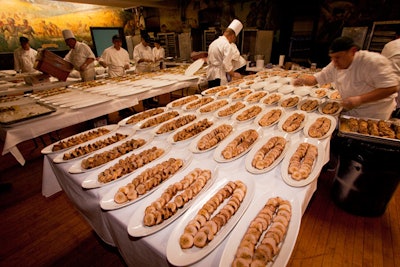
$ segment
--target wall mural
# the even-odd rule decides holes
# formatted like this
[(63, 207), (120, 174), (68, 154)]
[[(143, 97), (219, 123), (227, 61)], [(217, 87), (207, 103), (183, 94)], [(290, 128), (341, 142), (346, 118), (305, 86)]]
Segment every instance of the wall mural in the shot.
[(46, 48), (51, 47), (58, 49), (67, 49), (61, 31), (67, 28), (72, 30), (79, 41), (84, 41), (90, 45), (92, 41), (90, 33), (90, 27), (122, 27), (132, 19), (133, 14), (126, 12), (119, 8), (113, 8), (94, 5), (69, 3), (46, 0), (0, 0), (1, 9), (0, 14), (0, 52), (11, 52), (19, 46), (19, 37), (24, 36), (30, 39), (31, 46), (36, 49), (42, 47)]

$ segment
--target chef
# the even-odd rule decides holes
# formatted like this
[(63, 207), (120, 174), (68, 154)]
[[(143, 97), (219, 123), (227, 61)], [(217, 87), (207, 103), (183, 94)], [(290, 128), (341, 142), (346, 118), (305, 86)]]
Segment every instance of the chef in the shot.
[(23, 73), (35, 72), (34, 66), (36, 59), (37, 55), (37, 51), (30, 47), (29, 40), (29, 39), (25, 37), (21, 37), (19, 38), (21, 46), (14, 51), (14, 68), (16, 72)]
[(159, 38), (154, 41), (154, 47), (152, 50), (155, 63), (155, 70), (160, 70), (158, 69), (162, 68), (162, 64), (165, 57), (165, 49), (161, 46)]
[(83, 81), (90, 81), (95, 79), (95, 73), (94, 64), (95, 56), (94, 54), (88, 45), (82, 42), (78, 42), (75, 37), (72, 31), (68, 29), (62, 31), (63, 37), (68, 47), (70, 47), (70, 51), (68, 53), (63, 59), (71, 63), (78, 72), (79, 70), (82, 80)]
[(313, 75), (304, 75), (294, 81), (294, 86), (303, 85), (311, 86), (317, 84), (321, 84), (334, 83), (342, 98), (342, 104), (346, 115), (357, 117), (373, 118), (378, 119), (389, 119), (394, 108), (398, 89), (398, 79), (388, 59), (380, 54), (368, 51), (359, 51), (357, 46), (351, 38), (347, 37), (339, 37), (333, 41), (329, 49), (329, 54), (331, 61), (328, 65), (319, 72)]
[(143, 33), (141, 36), (141, 42), (137, 45), (134, 47), (133, 56), (134, 59), (136, 64), (136, 72), (139, 73), (147, 72), (151, 72), (154, 63), (154, 59), (152, 50), (150, 46), (150, 36), (147, 34)]
[(130, 68), (129, 54), (122, 46), (122, 38), (118, 35), (114, 35), (112, 38), (113, 45), (105, 49), (99, 59), (99, 64), (108, 69), (108, 73), (109, 77), (116, 77), (125, 75), (125, 71)]
[(206, 75), (207, 75), (208, 85), (209, 88), (225, 84), (229, 81), (228, 80), (227, 75), (232, 78), (239, 78), (242, 76), (234, 70), (241, 66), (237, 62), (241, 62), (240, 57), (240, 53), (237, 48), (235, 44), (236, 39), (243, 27), (242, 23), (236, 19), (231, 22), (224, 32), (222, 36), (212, 42), (209, 47), (208, 52), (208, 67)]

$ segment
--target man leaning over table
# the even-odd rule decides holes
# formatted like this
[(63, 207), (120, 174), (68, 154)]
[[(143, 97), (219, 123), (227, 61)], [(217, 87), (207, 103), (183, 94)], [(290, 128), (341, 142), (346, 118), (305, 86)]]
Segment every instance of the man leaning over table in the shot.
[[(396, 39), (389, 42), (384, 46), (381, 52), (381, 54), (389, 59), (392, 63), (392, 65), (396, 74), (400, 81), (400, 25), (398, 25), (396, 31)], [(395, 117), (400, 119), (400, 92), (398, 92), (396, 110), (393, 112), (392, 117)]]
[(99, 59), (99, 64), (103, 66), (104, 68), (108, 68), (108, 73), (109, 77), (113, 77), (124, 76), (126, 70), (130, 68), (129, 54), (122, 46), (122, 38), (118, 35), (114, 35), (112, 38), (113, 45), (105, 49)]
[(94, 64), (95, 56), (93, 52), (88, 45), (82, 42), (77, 41), (72, 31), (68, 29), (62, 31), (63, 37), (67, 45), (70, 49), (69, 53), (63, 59), (67, 61), (73, 65), (75, 70), (79, 71), (80, 75), (81, 75), (82, 81), (91, 81), (95, 79), (95, 71)]
[(344, 109), (343, 113), (350, 116), (380, 119), (389, 119), (395, 107), (395, 100), (399, 85), (398, 78), (394, 72), (391, 63), (386, 57), (374, 52), (360, 50), (351, 38), (347, 37), (339, 37), (333, 41), (329, 49), (329, 54), (331, 62), (319, 72), (312, 75), (303, 75), (294, 81), (295, 86), (305, 85), (310, 86), (321, 84), (334, 83), (342, 98), (342, 104)]

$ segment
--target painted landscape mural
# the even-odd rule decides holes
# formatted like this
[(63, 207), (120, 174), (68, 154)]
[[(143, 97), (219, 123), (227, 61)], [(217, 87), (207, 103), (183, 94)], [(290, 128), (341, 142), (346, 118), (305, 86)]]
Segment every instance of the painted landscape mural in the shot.
[(61, 2), (46, 0), (0, 0), (0, 52), (11, 52), (19, 46), (19, 37), (24, 36), (28, 38), (32, 47), (36, 49), (41, 47), (45, 48), (66, 49), (65, 43), (62, 37), (61, 31), (66, 28), (71, 29), (79, 41), (84, 41), (91, 45), (92, 41), (90, 33), (90, 27), (123, 27), (125, 22), (133, 19), (128, 17), (133, 14), (125, 12), (119, 8), (102, 7), (102, 6)]

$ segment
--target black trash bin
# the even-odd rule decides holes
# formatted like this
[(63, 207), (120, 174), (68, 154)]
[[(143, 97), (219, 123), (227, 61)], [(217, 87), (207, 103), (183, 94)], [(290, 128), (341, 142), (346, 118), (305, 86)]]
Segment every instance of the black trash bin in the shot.
[(380, 144), (348, 138), (343, 138), (339, 143), (339, 164), (338, 171), (334, 179), (331, 191), (331, 195), (334, 202), (341, 208), (349, 213), (361, 216), (371, 217), (380, 216), (385, 212), (387, 205), (395, 191), (398, 185), (400, 178), (400, 148), (395, 146)]

